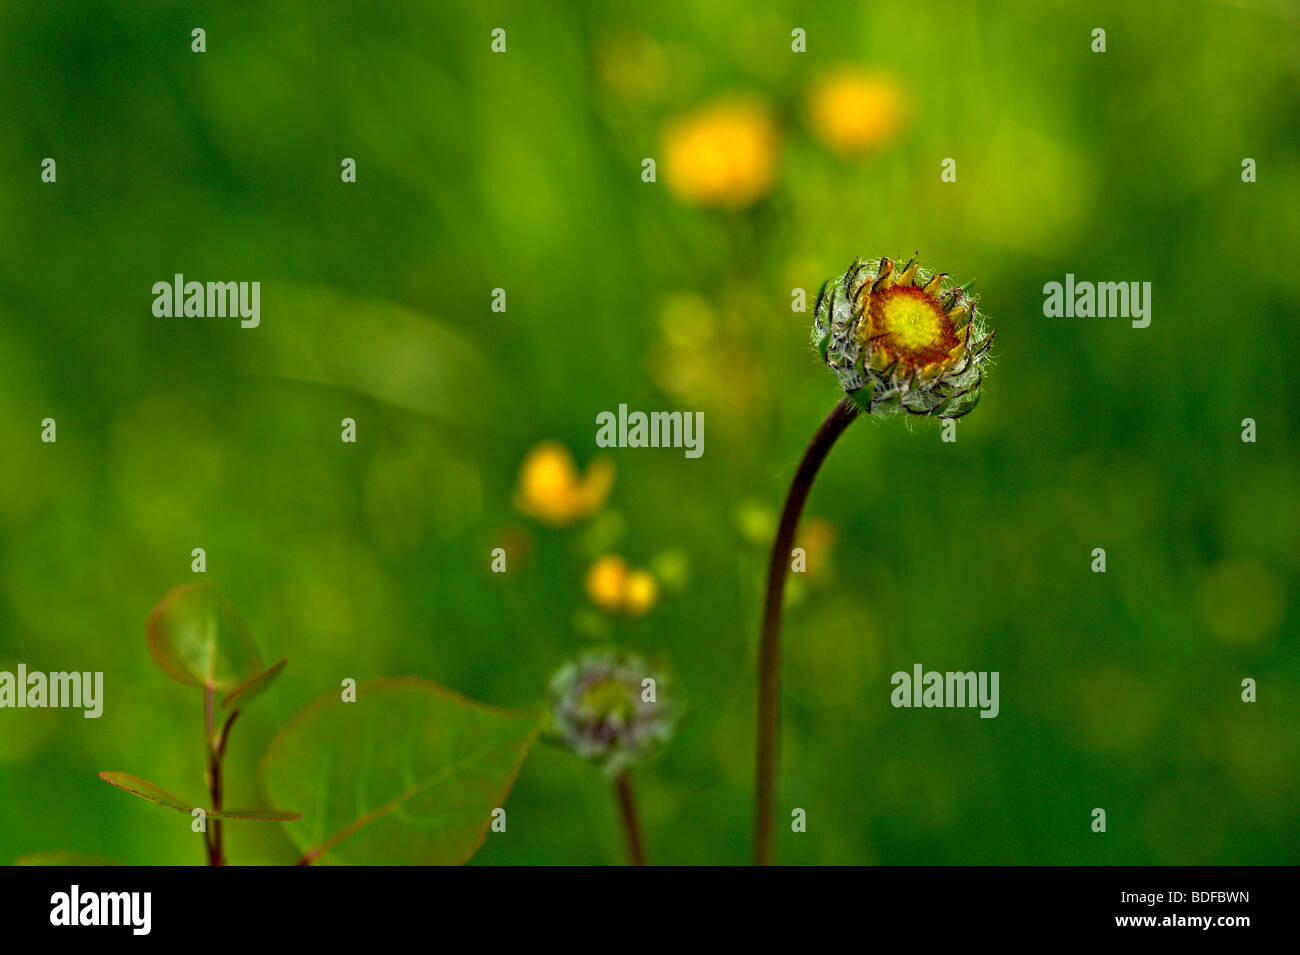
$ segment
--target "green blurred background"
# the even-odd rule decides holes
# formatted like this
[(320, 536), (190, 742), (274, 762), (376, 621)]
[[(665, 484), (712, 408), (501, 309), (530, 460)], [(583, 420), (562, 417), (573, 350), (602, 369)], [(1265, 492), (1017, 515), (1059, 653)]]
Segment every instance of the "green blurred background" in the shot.
[[(190, 579), (190, 549), (207, 548), (208, 576), (244, 615), (267, 660), (292, 659), (278, 687), (240, 722), (229, 749), (228, 803), (258, 803), (257, 763), (277, 725), (345, 677), (417, 674), (503, 707), (537, 707), (551, 671), (581, 648), (611, 642), (670, 657), (692, 714), (664, 755), (636, 772), (652, 863), (738, 863), (750, 856), (755, 644), (766, 550), (794, 462), (838, 394), (807, 340), (819, 284), (861, 254), (908, 256), (977, 285), (999, 335), (983, 402), (946, 445), (933, 422), (858, 422), (835, 450), (810, 500), (804, 536), (814, 565), (792, 584), (786, 622), (782, 806), (807, 809), (808, 832), (779, 836), (787, 863), (1279, 863), (1300, 859), (1297, 616), (1300, 526), (1295, 329), (1300, 295), (1300, 15), (1294, 2), (777, 4), (679, 1), (636, 12), (623, 3), (453, 2), (87, 3), (0, 2), (0, 670), (103, 670), (107, 703), (99, 721), (69, 710), (0, 710), (0, 859), (65, 848), (135, 863), (198, 864), (204, 855), (186, 820), (109, 788), (94, 773), (126, 769), (192, 799), (203, 791), (200, 699), (155, 668), (143, 644), (146, 615), (169, 588)], [(476, 863), (602, 863), (622, 860), (609, 783), (569, 754), (537, 746), (508, 801), (509, 833), (490, 836)], [(521, 466), (540, 441), (560, 441), (584, 470), (603, 455), (617, 470), (611, 491), (564, 527), (521, 512)], [(891, 708), (889, 674), (914, 665), (1001, 672), (1001, 714)], [(705, 412), (705, 454), (595, 448), (595, 416), (620, 404)], [(152, 284), (179, 272), (192, 279), (262, 281), (262, 324), (152, 317)], [(1153, 282), (1153, 321), (1044, 318), (1042, 286), (1070, 272), (1082, 280)], [(655, 574), (659, 596), (643, 614), (609, 612), (583, 586), (590, 565), (608, 553)], [(288, 863), (298, 855), (278, 827), (231, 823), (226, 840), (233, 863)], [(509, 573), (488, 572), (495, 546), (508, 547)], [(42, 418), (57, 419), (57, 444), (39, 442)], [(1108, 573), (1089, 572), (1093, 547), (1107, 549)], [(1240, 702), (1242, 678), (1258, 680), (1258, 703)], [(356, 418), (357, 444), (340, 442), (341, 418)], [(357, 183), (340, 182), (341, 158), (357, 159)], [(1092, 808), (1107, 809), (1108, 832), (1090, 832)], [(39, 181), (45, 156), (57, 159), (57, 184)], [(808, 290), (808, 313), (791, 312), (792, 289)], [(642, 158), (657, 158), (658, 182), (641, 181)], [(190, 52), (193, 27), (207, 30), (207, 53)], [(1242, 158), (1258, 162), (1258, 183), (1241, 182)], [(507, 53), (490, 51), (492, 29), (507, 30)], [(807, 31), (807, 53), (790, 52), (793, 28)], [(940, 182), (944, 158), (957, 160), (957, 182)], [(1107, 53), (1091, 52), (1095, 27), (1107, 29)], [(1258, 443), (1240, 440), (1245, 417), (1257, 421)], [(506, 289), (508, 311), (490, 310), (492, 289)]]

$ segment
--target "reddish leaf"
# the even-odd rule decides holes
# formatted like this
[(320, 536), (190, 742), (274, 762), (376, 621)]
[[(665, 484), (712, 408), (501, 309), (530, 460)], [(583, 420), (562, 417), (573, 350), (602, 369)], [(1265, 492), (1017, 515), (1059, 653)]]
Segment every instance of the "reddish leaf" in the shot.
[(229, 690), (239, 687), (262, 672), (263, 668), (257, 649), (246, 627), (229, 603), (208, 584), (190, 584), (175, 588), (166, 595), (152, 611), (147, 623), (147, 643), (150, 653), (161, 668), (176, 680), (185, 684)]
[(303, 816), (300, 812), (294, 812), (266, 809), (231, 809), (218, 812), (207, 812), (212, 818), (254, 821), (286, 822), (298, 820)]
[[(117, 788), (171, 809), (190, 815), (196, 807), (150, 782), (128, 773), (120, 772), (99, 772), (99, 777)], [(209, 818), (255, 821), (287, 822), (301, 818), (301, 813), (266, 809), (238, 809), (217, 811), (203, 809)]]
[(110, 858), (97, 856), (66, 850), (52, 850), (26, 854), (15, 858), (14, 866), (64, 866), (87, 867), (116, 867), (124, 864)]
[(122, 790), (159, 804), (188, 814), (193, 807), (186, 804), (184, 800), (146, 780), (128, 773), (115, 771), (105, 771), (98, 774), (101, 779)]
[(227, 695), (224, 699), (222, 705), (223, 709), (241, 709), (272, 686), (288, 662), (287, 658), (279, 661), (266, 670), (251, 679)]

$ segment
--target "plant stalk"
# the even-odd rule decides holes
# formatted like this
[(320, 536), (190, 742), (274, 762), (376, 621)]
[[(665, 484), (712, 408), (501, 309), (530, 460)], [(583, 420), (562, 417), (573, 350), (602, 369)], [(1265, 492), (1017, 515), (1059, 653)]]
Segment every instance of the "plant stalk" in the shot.
[[(212, 811), (219, 812), (222, 808), (222, 791), (221, 760), (224, 753), (226, 737), (233, 721), (233, 716), (225, 725), (219, 739), (215, 733), (215, 687), (209, 684), (205, 688), (204, 716), (205, 720), (205, 746), (207, 757), (207, 778)], [(223, 849), (223, 825), (221, 819), (209, 819), (210, 836), (207, 840), (209, 866), (221, 866), (225, 864)]]
[(827, 416), (803, 454), (787, 494), (770, 558), (758, 659), (758, 702), (754, 857), (755, 865), (770, 865), (773, 859), (776, 788), (779, 759), (779, 740), (780, 632), (785, 580), (790, 566), (792, 547), (803, 507), (819, 469), (838, 438), (862, 411), (850, 397), (844, 397)]
[(630, 864), (634, 866), (646, 866), (644, 846), (629, 770), (624, 770), (615, 778), (615, 790)]

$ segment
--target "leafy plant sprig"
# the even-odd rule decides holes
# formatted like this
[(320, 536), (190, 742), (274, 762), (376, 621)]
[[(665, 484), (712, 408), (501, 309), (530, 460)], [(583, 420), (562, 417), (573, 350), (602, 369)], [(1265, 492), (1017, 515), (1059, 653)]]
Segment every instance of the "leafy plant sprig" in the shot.
[[(105, 771), (98, 775), (114, 787), (164, 807), (196, 817), (201, 808), (208, 865), (226, 865), (222, 824), (232, 820), (290, 823), (285, 832), (300, 851), (296, 865), (333, 864), (390, 865), (458, 865), (470, 860), (492, 832), (506, 832), (504, 803), (547, 718), (553, 738), (601, 764), (614, 781), (632, 862), (645, 862), (628, 769), (653, 754), (668, 740), (681, 713), (673, 690), (665, 704), (654, 702), (664, 674), (625, 654), (588, 655), (558, 674), (550, 687), (552, 712), (512, 712), (480, 703), (419, 677), (380, 678), (324, 695), (298, 713), (275, 734), (261, 762), (262, 787), (274, 803), (303, 805), (304, 811), (225, 808), (223, 765), (232, 729), (246, 706), (276, 683), (288, 660), (265, 667), (247, 628), (228, 602), (207, 584), (189, 584), (172, 589), (152, 611), (147, 624), (147, 646), (156, 663), (176, 681), (202, 689), (208, 807), (200, 807), (131, 772)], [(117, 865), (112, 859), (59, 850), (18, 857), (21, 865)]]
[[(269, 809), (233, 810), (224, 809), (223, 764), (232, 728), (246, 706), (272, 686), (287, 664), (286, 658), (265, 669), (252, 637), (229, 603), (208, 584), (192, 584), (174, 588), (151, 612), (147, 625), (147, 646), (157, 665), (180, 683), (203, 689), (205, 770), (209, 807), (201, 809), (206, 821), (202, 828), (209, 866), (224, 866), (224, 820), (285, 821), (300, 819), (301, 813)], [(98, 775), (114, 787), (193, 816), (197, 807), (146, 780), (125, 772), (105, 771)], [(217, 694), (222, 692), (221, 709), (226, 715), (218, 730)]]
[[(429, 681), (415, 677), (371, 680), (342, 693), (328, 693), (298, 713), (275, 735), (260, 765), (264, 788), (276, 802), (303, 805), (306, 811), (225, 809), (223, 766), (232, 727), (248, 704), (271, 687), (284, 670), (286, 659), (265, 669), (247, 628), (229, 604), (209, 585), (175, 587), (152, 611), (146, 628), (149, 651), (160, 667), (179, 682), (203, 689), (205, 759), (209, 806), (202, 810), (212, 826), (203, 830), (208, 864), (224, 866), (223, 823), (230, 820), (301, 822), (285, 830), (301, 852), (297, 863), (460, 865), (480, 849), (490, 829), (504, 831), (504, 802), (541, 727), (540, 713), (514, 713), (470, 700)], [(149, 781), (125, 772), (100, 772), (100, 777), (115, 787), (165, 807), (194, 816), (198, 807)], [(86, 864), (87, 855), (48, 851), (19, 859), (24, 864)]]

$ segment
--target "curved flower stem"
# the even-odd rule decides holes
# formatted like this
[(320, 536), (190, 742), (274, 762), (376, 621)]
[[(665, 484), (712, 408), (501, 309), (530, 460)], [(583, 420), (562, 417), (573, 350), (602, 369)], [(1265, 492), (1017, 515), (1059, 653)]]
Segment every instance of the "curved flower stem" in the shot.
[(763, 620), (758, 657), (758, 702), (754, 864), (769, 865), (772, 861), (779, 737), (780, 631), (785, 579), (790, 565), (792, 546), (803, 507), (819, 469), (838, 438), (862, 411), (850, 397), (845, 397), (831, 411), (804, 452), (787, 494), (770, 558)]
[(646, 862), (640, 825), (629, 770), (624, 770), (615, 779), (615, 788), (630, 864), (634, 866), (645, 866)]

